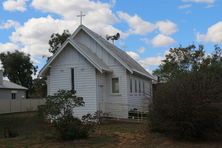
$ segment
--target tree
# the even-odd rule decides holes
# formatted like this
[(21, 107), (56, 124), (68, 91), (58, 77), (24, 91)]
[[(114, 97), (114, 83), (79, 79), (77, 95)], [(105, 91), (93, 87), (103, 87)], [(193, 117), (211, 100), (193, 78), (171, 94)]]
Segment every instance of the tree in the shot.
[(59, 47), (65, 42), (67, 38), (71, 36), (71, 35), (68, 30), (64, 30), (62, 34), (57, 33), (53, 33), (50, 38), (49, 43), (50, 46), (49, 51), (50, 53), (55, 54)]
[(39, 98), (46, 97), (47, 95), (47, 89), (46, 78), (37, 78), (33, 80), (33, 85), (31, 91), (31, 97), (35, 97)]
[(15, 52), (0, 53), (0, 59), (2, 63), (4, 70), (3, 75), (7, 77), (8, 77), (9, 80), (17, 84), (19, 84), (23, 86), (28, 88), (32, 88), (32, 75), (35, 75), (37, 71), (37, 67), (33, 65), (32, 61), (31, 63), (30, 55), (24, 53), (24, 52), (15, 51)]
[(177, 74), (190, 72), (191, 71), (197, 71), (202, 67), (200, 66), (208, 65), (206, 55), (205, 57), (204, 46), (202, 45), (200, 45), (197, 49), (195, 45), (191, 45), (187, 47), (185, 47), (171, 48), (165, 58), (162, 62), (162, 63), (157, 70), (155, 70), (153, 74), (157, 76), (163, 81), (167, 81), (176, 77)]
[(89, 122), (83, 122), (88, 120), (91, 116), (86, 116), (81, 120), (73, 116), (73, 110), (75, 107), (79, 107), (84, 106), (84, 102), (82, 97), (77, 97), (73, 91), (61, 90), (60, 90), (53, 96), (48, 96), (46, 100), (45, 113), (46, 117), (50, 118), (52, 124), (56, 129), (63, 140), (71, 140), (79, 138), (85, 138), (89, 136), (89, 132), (92, 131), (94, 126)]
[(46, 111), (49, 116), (51, 116), (52, 119), (57, 119), (59, 115), (60, 117), (68, 115), (73, 112), (73, 108), (77, 107), (84, 106), (84, 102), (82, 97), (76, 97), (78, 96), (74, 95), (75, 93), (75, 92), (64, 90), (59, 90), (57, 94), (50, 96), (49, 95), (46, 99), (46, 107), (47, 111)]
[(222, 131), (222, 93), (222, 49), (216, 45), (215, 50), (211, 55), (206, 56), (202, 45), (197, 50), (195, 46), (190, 46), (186, 48), (177, 48), (171, 49), (165, 60), (155, 72), (165, 83), (156, 84), (153, 100), (150, 109), (150, 118), (153, 129), (184, 138), (207, 138), (221, 133)]
[(212, 53), (211, 63), (218, 63), (222, 62), (222, 48), (217, 45), (215, 45), (215, 50), (213, 54)]
[(151, 121), (152, 129), (176, 136), (180, 138), (190, 139), (201, 138), (212, 138), (218, 134), (221, 134), (222, 130), (222, 76), (222, 63), (212, 64), (206, 67), (202, 68), (198, 71), (193, 71), (189, 73), (181, 73), (175, 78), (163, 84), (157, 85), (156, 89), (152, 103), (150, 107), (150, 117)]

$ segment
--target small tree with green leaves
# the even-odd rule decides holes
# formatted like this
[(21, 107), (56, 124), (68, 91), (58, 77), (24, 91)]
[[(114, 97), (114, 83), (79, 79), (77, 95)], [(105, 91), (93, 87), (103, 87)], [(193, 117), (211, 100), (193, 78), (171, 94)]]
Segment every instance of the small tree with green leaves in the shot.
[(48, 42), (50, 46), (49, 51), (50, 53), (55, 54), (59, 47), (65, 42), (67, 38), (71, 36), (70, 32), (68, 30), (64, 30), (62, 34), (57, 33), (53, 33), (50, 38), (49, 42)]
[(52, 120), (56, 119), (61, 116), (62, 117), (67, 115), (73, 112), (73, 108), (77, 107), (84, 106), (84, 102), (82, 97), (78, 97), (75, 95), (75, 91), (73, 94), (72, 91), (66, 90), (59, 90), (56, 94), (52, 96), (48, 96), (46, 100), (46, 111), (47, 115), (49, 115)]
[(46, 115), (52, 123), (58, 132), (60, 136), (63, 140), (71, 140), (80, 138), (84, 138), (88, 137), (89, 133), (92, 129), (92, 128), (91, 124), (88, 124), (73, 116), (73, 109), (76, 107), (84, 106), (84, 102), (82, 97), (77, 97), (73, 91), (63, 90), (59, 90), (58, 93), (52, 96), (48, 96), (46, 100), (45, 113)]

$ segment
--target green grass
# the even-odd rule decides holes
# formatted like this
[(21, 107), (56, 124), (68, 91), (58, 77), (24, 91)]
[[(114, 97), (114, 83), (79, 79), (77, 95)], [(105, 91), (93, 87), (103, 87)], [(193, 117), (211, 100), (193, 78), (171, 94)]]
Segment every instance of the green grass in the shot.
[[(196, 147), (194, 148), (222, 147), (222, 142), (192, 142), (178, 141), (164, 136), (160, 134), (151, 133), (145, 123), (135, 123), (119, 122), (115, 121), (104, 123), (96, 127), (95, 132), (91, 134), (88, 139), (69, 141), (62, 141), (58, 139), (54, 130), (50, 125), (46, 123), (34, 113), (21, 113), (17, 114), (10, 114), (0, 115), (0, 148), (64, 148), (83, 148), (87, 147), (94, 148), (98, 148), (102, 147), (111, 148), (115, 147), (132, 148), (168, 148), (191, 148)], [(14, 138), (4, 138), (3, 134), (6, 127), (18, 133), (18, 136)]]

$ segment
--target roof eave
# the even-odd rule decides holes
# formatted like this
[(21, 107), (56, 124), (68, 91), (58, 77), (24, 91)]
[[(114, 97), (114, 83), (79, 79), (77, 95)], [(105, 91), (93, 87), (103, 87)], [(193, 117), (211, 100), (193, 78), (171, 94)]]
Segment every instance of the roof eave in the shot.
[[(102, 74), (104, 70), (105, 71), (110, 72), (112, 71), (108, 69), (105, 69), (100, 66), (95, 62), (91, 59), (79, 49), (81, 48), (71, 40), (70, 39), (69, 37), (62, 45), (58, 50), (53, 56), (54, 57), (51, 57), (47, 63), (40, 71), (38, 75), (38, 77), (42, 77), (45, 76), (46, 71), (49, 67), (52, 62), (58, 55), (62, 50), (68, 43), (70, 44), (80, 52), (91, 64), (95, 66), (97, 70), (99, 70)], [(74, 32), (79, 32), (77, 31), (81, 29), (81, 25), (80, 27)]]
[(88, 55), (84, 54), (80, 49), (80, 47), (71, 40), (69, 40), (69, 42), (72, 46), (78, 50), (78, 52), (80, 52), (91, 64), (95, 66), (97, 70), (99, 70), (102, 74), (103, 68), (98, 65), (98, 64), (88, 57)]
[(11, 90), (29, 90), (26, 88), (0, 88), (0, 89)]
[(52, 62), (62, 50), (60, 49), (62, 49), (68, 44), (69, 38), (68, 38), (57, 51), (48, 61), (40, 71), (38, 75), (38, 77), (43, 77), (46, 71)]
[(153, 75), (149, 75), (141, 72), (134, 69), (133, 70), (134, 72), (144, 76), (152, 80), (153, 80), (155, 79), (151, 76)]

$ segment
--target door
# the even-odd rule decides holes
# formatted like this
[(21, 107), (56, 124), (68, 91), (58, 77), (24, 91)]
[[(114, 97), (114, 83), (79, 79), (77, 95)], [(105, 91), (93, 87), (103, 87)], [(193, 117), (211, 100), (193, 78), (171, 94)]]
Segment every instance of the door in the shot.
[(99, 107), (99, 111), (105, 112), (104, 111), (104, 85), (99, 84), (98, 89), (98, 99), (99, 103), (98, 101)]

